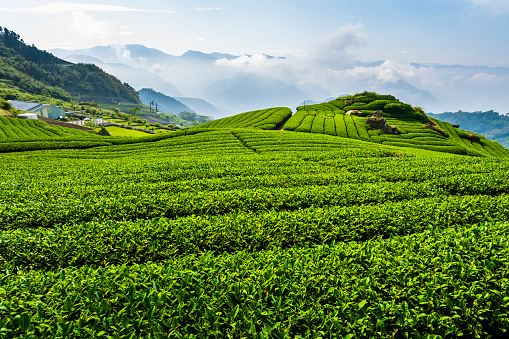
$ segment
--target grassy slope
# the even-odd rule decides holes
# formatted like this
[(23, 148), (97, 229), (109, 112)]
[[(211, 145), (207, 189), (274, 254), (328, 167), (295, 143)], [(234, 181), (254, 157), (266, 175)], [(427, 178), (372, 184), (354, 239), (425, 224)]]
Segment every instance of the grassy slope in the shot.
[[(302, 132), (269, 130), (288, 117), (288, 109), (261, 110), (215, 121), (214, 128), (196, 128), (138, 138), (70, 135), (62, 128), (38, 126), (29, 129), (21, 120), (1, 118), (4, 139), (0, 141), (1, 160), (0, 259), (0, 321), (6, 337), (39, 336), (155, 336), (162, 335), (216, 337), (296, 336), (311, 337), (347, 336), (392, 338), (400, 332), (415, 339), (426, 335), (484, 337), (500, 335), (509, 328), (508, 264), (509, 210), (508, 162), (499, 146), (485, 141), (471, 142), (464, 133), (445, 123), (436, 122), (451, 135), (448, 139), (423, 128), (418, 115), (411, 119), (387, 119), (406, 132), (396, 138), (365, 129), (364, 118), (344, 115), (337, 99), (327, 105), (300, 110)], [(468, 157), (453, 149), (484, 156)]]
[(289, 117), (291, 116), (291, 110), (287, 108), (279, 107), (260, 110), (258, 110), (239, 114), (234, 116), (220, 119), (205, 123), (205, 124), (199, 125), (200, 128), (257, 128), (267, 130), (275, 129)]
[(127, 129), (115, 126), (107, 126), (106, 129), (110, 134), (111, 136), (132, 137), (146, 137), (147, 133), (135, 130)]
[(178, 132), (157, 141), (154, 136), (140, 141), (81, 150), (53, 150), (2, 154), (2, 196), (0, 248), (0, 294), (2, 331), (18, 338), (24, 335), (86, 337), (99, 335), (116, 337), (162, 335), (216, 337), (268, 337), (268, 332), (277, 337), (320, 337), (341, 336), (392, 338), (402, 332), (413, 339), (427, 335), (481, 337), (500, 335), (508, 327), (508, 248), (509, 188), (506, 175), (509, 163), (502, 159), (464, 156), (409, 147), (398, 147), (322, 134), (248, 129), (194, 129)]
[[(494, 156), (509, 157), (509, 152), (506, 152), (500, 144), (489, 141), (483, 137), (477, 141), (470, 141), (469, 137), (472, 133), (455, 128), (449, 124), (428, 118), (419, 108), (413, 108), (409, 105), (402, 103), (394, 97), (385, 95), (378, 95), (374, 93), (365, 92), (351, 96), (341, 97), (330, 102), (315, 105), (299, 107), (297, 112), (285, 125), (285, 130), (296, 131), (302, 131), (327, 134), (396, 146), (426, 149), (443, 152), (479, 156)], [(372, 114), (376, 110), (381, 110), (389, 125), (396, 126), (403, 133), (400, 135), (387, 135), (372, 129), (365, 123), (366, 117)], [(430, 121), (449, 134), (445, 137), (436, 131), (424, 127)], [(348, 110), (359, 110), (363, 112), (365, 117), (344, 115)]]

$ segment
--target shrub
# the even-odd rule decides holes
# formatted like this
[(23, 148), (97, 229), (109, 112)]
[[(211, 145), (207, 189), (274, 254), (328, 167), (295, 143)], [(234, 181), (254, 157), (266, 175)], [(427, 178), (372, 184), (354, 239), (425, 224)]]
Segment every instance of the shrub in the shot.
[(0, 108), (4, 110), (8, 111), (12, 109), (12, 105), (8, 102), (4, 100), (0, 99)]
[(392, 101), (388, 100), (375, 100), (365, 105), (363, 108), (367, 110), (383, 110), (386, 105), (390, 103), (392, 103)]
[(409, 114), (413, 113), (413, 110), (411, 106), (407, 104), (401, 103), (387, 103), (384, 108), (384, 112), (388, 113), (389, 114), (395, 114), (402, 115)]

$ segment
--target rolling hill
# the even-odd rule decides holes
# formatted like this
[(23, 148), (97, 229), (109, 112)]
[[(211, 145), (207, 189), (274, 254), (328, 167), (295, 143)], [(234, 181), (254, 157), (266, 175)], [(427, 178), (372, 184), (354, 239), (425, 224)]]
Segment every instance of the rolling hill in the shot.
[[(467, 156), (412, 147), (401, 147), (349, 137), (283, 130), (263, 130), (259, 123), (290, 110), (282, 108), (250, 112), (228, 119), (231, 127), (197, 128), (139, 138), (106, 137), (82, 142), (80, 149), (0, 150), (2, 195), (0, 214), (0, 290), (2, 331), (8, 337), (85, 337), (95, 334), (114, 337), (163, 337), (172, 332), (176, 337), (328, 337), (341, 336), (393, 338), (400, 332), (409, 337), (501, 337), (507, 329), (509, 246), (509, 188), (507, 180), (509, 161), (499, 156)], [(412, 110), (413, 119), (424, 118), (419, 112)], [(24, 142), (5, 142), (13, 147)]]
[[(291, 131), (322, 134), (388, 145), (403, 147), (410, 147), (457, 154), (481, 156), (495, 156), (508, 157), (509, 153), (499, 143), (490, 141), (479, 135), (453, 127), (451, 124), (428, 117), (422, 110), (401, 102), (391, 95), (380, 95), (370, 92), (364, 92), (351, 96), (344, 96), (328, 102), (298, 107), (297, 113), (290, 117), (289, 108), (285, 110), (281, 108), (249, 112), (213, 121), (199, 126), (206, 128), (248, 128), (275, 129), (277, 125), (287, 131)], [(387, 125), (396, 127), (397, 134), (385, 133), (380, 129), (373, 128), (370, 122), (385, 119)], [(380, 118), (370, 118), (376, 110), (380, 112)]]

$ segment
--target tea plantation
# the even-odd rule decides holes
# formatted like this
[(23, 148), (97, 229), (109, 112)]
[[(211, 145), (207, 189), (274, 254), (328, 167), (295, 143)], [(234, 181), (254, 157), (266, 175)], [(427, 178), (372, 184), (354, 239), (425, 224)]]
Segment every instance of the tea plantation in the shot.
[[(401, 105), (389, 96), (381, 111), (389, 123), (400, 128), (401, 135), (386, 135), (365, 127), (367, 117), (347, 115), (339, 99), (325, 104), (303, 107), (293, 116), (281, 108), (250, 112), (179, 132), (159, 134), (139, 139), (91, 136), (60, 136), (43, 141), (27, 135), (17, 141), (0, 141), (0, 229), (0, 336), (7, 338), (443, 338), (500, 338), (509, 330), (509, 164), (506, 151), (497, 144), (435, 120), (434, 125), (449, 136), (423, 126), (431, 122), (417, 109)], [(365, 99), (355, 110), (381, 107), (379, 103)]]

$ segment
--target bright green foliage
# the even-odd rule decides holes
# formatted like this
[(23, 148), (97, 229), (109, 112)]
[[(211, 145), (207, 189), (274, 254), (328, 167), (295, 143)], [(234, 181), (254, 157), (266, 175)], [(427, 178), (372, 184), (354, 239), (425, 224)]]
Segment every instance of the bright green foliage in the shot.
[(368, 141), (368, 142), (372, 141), (370, 137), (367, 129), (368, 125), (365, 122), (366, 118), (359, 117), (355, 116), (351, 116), (356, 126), (358, 133), (358, 134), (361, 139), (361, 140)]
[(256, 128), (269, 130), (270, 129), (274, 129), (290, 117), (292, 113), (290, 109), (279, 107), (277, 108), (273, 108), (243, 113), (230, 117), (216, 120), (200, 125), (200, 128)]
[(344, 118), (347, 131), (348, 137), (354, 139), (360, 139), (356, 125), (354, 119), (349, 115), (345, 115)]
[(296, 128), (295, 131), (300, 132), (311, 132), (311, 127), (312, 129), (313, 122), (316, 117), (316, 115), (314, 114), (309, 114), (304, 118), (299, 126), (299, 127)]
[(0, 140), (25, 139), (44, 139), (69, 136), (94, 136), (90, 132), (53, 125), (50, 125), (44, 122), (37, 120), (27, 120), (4, 117), (0, 116)]
[(323, 133), (328, 135), (335, 136), (336, 136), (336, 129), (335, 124), (334, 117), (326, 117), (324, 123), (324, 129)]
[(7, 338), (156, 338), (160, 337), (219, 338), (365, 338), (502, 337), (509, 329), (509, 189), (507, 152), (499, 144), (476, 138), (445, 123), (435, 122), (449, 137), (423, 126), (419, 108), (403, 118), (386, 116), (389, 125), (397, 125), (403, 134), (390, 136), (368, 128), (364, 117), (345, 115), (344, 105), (371, 104), (395, 98), (366, 93), (300, 109), (281, 130), (273, 130), (289, 117), (287, 109), (261, 110), (215, 121), (214, 128), (194, 128), (136, 138), (66, 135), (64, 129), (28, 121), (0, 118), (0, 151), (0, 174), (0, 336)]
[(340, 137), (347, 138), (348, 138), (347, 130), (345, 122), (345, 115), (343, 114), (338, 114), (334, 117), (334, 121), (336, 126), (336, 135)]
[(316, 115), (315, 120), (314, 118), (311, 130), (312, 133), (318, 133), (322, 134), (324, 133), (325, 115)]
[[(428, 118), (421, 108), (413, 108), (409, 105), (400, 102), (391, 95), (380, 95), (370, 92), (365, 92), (351, 96), (342, 97), (325, 103), (298, 107), (297, 113), (290, 118), (284, 127), (285, 130), (326, 134), (394, 146), (417, 148), (449, 153), (475, 156), (498, 157), (509, 157), (509, 153), (500, 145), (482, 138), (475, 140), (471, 138), (471, 133), (454, 128), (449, 124)], [(402, 134), (398, 135), (387, 135), (379, 130), (371, 130), (365, 119), (378, 110), (382, 111), (382, 116), (386, 118), (389, 125), (396, 126)], [(424, 127), (430, 123), (448, 133), (447, 137), (434, 130)], [(345, 115), (345, 111), (351, 110), (361, 111), (361, 116)]]
[(284, 126), (284, 130), (292, 131), (299, 127), (301, 124), (303, 119), (308, 115), (307, 111), (302, 111), (304, 112), (297, 112), (296, 114), (292, 115), (290, 119), (288, 120)]
[[(500, 145), (489, 141), (481, 137), (472, 139), (472, 133), (453, 128), (450, 124), (430, 119), (421, 108), (411, 106), (401, 102), (391, 95), (381, 95), (371, 92), (364, 92), (351, 96), (341, 97), (335, 100), (319, 104), (300, 106), (294, 115), (287, 109), (277, 108), (244, 113), (231, 117), (210, 122), (199, 126), (207, 128), (234, 128), (255, 127), (261, 129), (271, 129), (282, 128), (287, 131), (305, 132), (317, 134), (322, 134), (360, 140), (392, 146), (416, 148), (463, 155), (494, 157), (509, 157), (509, 153)], [(397, 127), (402, 134), (396, 135), (387, 135), (379, 130), (373, 130), (366, 122), (367, 117), (371, 116), (375, 111), (381, 111), (388, 124)], [(360, 116), (344, 114), (350, 110), (361, 111)], [(435, 130), (425, 127), (430, 124), (435, 128), (441, 129), (442, 134)], [(270, 118), (272, 122), (258, 122)]]
[[(370, 337), (391, 338), (404, 332), (408, 338), (502, 336), (509, 328), (509, 258), (509, 183), (507, 176), (509, 161), (498, 158), (460, 156), (410, 148), (394, 148), (375, 143), (320, 134), (252, 129), (193, 129), (135, 140), (109, 137), (116, 145), (73, 150), (54, 150), (1, 154), (0, 194), (0, 327), (4, 337), (226, 337)], [(324, 117), (325, 124), (338, 118), (364, 119), (342, 115)], [(406, 139), (432, 138), (425, 133), (415, 133)]]

